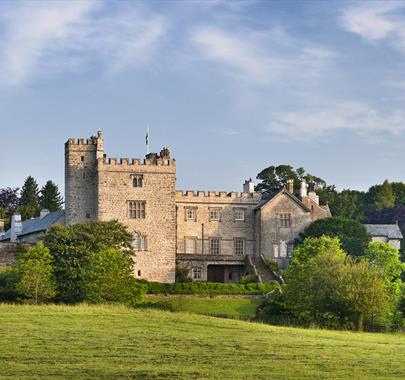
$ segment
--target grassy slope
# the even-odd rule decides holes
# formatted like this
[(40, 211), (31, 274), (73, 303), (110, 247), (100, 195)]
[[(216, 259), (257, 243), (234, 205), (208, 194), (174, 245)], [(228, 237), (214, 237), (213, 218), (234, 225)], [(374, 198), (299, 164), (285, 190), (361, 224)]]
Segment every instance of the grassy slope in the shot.
[(216, 297), (212, 298), (206, 297), (180, 296), (182, 297), (160, 296), (148, 296), (146, 300), (149, 303), (155, 303), (158, 305), (161, 303), (170, 305), (170, 310), (194, 313), (208, 315), (225, 315), (237, 317), (254, 317), (255, 315), (256, 309), (262, 301), (260, 298), (226, 298)]
[(377, 334), (362, 334), (276, 327), (234, 320), (215, 318), (197, 315), (165, 312), (157, 310), (132, 310), (121, 307), (110, 307), (106, 306), (90, 307), (45, 306), (41, 307), (0, 305), (0, 377), (20, 378), (116, 378), (120, 377), (142, 379), (225, 379), (342, 378), (361, 379), (405, 377), (405, 340), (403, 335)]

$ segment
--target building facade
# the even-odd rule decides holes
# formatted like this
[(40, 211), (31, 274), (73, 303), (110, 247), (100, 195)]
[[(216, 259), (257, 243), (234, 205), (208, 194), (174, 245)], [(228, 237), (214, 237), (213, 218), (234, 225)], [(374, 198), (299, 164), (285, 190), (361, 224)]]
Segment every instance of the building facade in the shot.
[(126, 226), (133, 235), (135, 277), (151, 281), (174, 282), (176, 265), (187, 269), (189, 276), (195, 280), (205, 280), (223, 282), (237, 282), (259, 260), (274, 260), (282, 268), (288, 264), (294, 241), (298, 236), (312, 221), (330, 216), (329, 207), (319, 205), (319, 200), (314, 192), (307, 193), (306, 184), (302, 184), (300, 194), (294, 196), (291, 182), (289, 188), (272, 195), (257, 193), (251, 180), (245, 182), (243, 193), (176, 191), (176, 163), (167, 148), (163, 148), (159, 154), (153, 153), (146, 155), (145, 159), (109, 158), (104, 154), (102, 134), (100, 130), (97, 135), (87, 139), (69, 139), (65, 145), (65, 188), (66, 224), (95, 220), (117, 220)]

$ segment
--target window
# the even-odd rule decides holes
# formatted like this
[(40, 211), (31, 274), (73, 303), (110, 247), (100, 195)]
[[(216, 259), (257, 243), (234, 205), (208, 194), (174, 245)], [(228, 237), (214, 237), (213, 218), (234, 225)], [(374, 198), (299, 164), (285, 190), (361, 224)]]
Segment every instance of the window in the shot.
[(220, 239), (218, 238), (210, 238), (210, 254), (213, 255), (219, 255), (220, 253)]
[(234, 220), (237, 221), (244, 221), (245, 219), (245, 210), (243, 209), (238, 208), (234, 209)]
[(231, 280), (232, 280), (232, 272), (229, 272), (228, 275), (228, 279)]
[(279, 226), (282, 227), (290, 227), (291, 225), (291, 214), (279, 214)]
[(81, 161), (84, 162), (84, 156), (82, 154), (81, 159)]
[(148, 248), (148, 240), (147, 236), (140, 235), (139, 233), (135, 233), (133, 236), (133, 240), (132, 245), (134, 250), (137, 251), (146, 251)]
[(242, 238), (235, 238), (234, 243), (235, 255), (244, 255), (245, 247), (245, 240)]
[(292, 257), (292, 254), (294, 249), (294, 245), (292, 244), (288, 244), (287, 247), (287, 253), (288, 257)]
[(279, 245), (277, 244), (273, 244), (273, 254), (275, 258), (278, 258), (279, 256)]
[(280, 257), (287, 257), (287, 245), (285, 241), (281, 241), (280, 244)]
[(141, 275), (141, 270), (138, 270), (138, 277), (142, 276)]
[(192, 269), (193, 279), (201, 279), (202, 269), (201, 267), (195, 267)]
[(216, 208), (214, 209), (210, 209), (210, 214), (209, 212), (210, 217), (210, 221), (219, 221), (220, 219), (220, 209)]
[(185, 208), (185, 219), (188, 220), (196, 221), (196, 209), (194, 208), (192, 208), (188, 207), (190, 208)]
[(128, 217), (131, 219), (144, 219), (145, 217), (145, 201), (128, 201)]
[(132, 178), (133, 183), (133, 187), (142, 187), (143, 185), (143, 175), (133, 175)]
[(185, 238), (185, 253), (192, 254), (196, 253), (196, 238)]

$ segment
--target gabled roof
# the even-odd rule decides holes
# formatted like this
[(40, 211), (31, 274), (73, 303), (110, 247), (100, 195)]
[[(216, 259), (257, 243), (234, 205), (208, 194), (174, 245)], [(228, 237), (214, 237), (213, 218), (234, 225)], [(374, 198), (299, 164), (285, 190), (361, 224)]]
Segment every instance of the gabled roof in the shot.
[[(39, 217), (34, 219), (27, 220), (22, 222), (22, 232), (18, 236), (22, 236), (47, 230), (50, 226), (58, 221), (64, 214), (64, 210), (52, 212), (42, 218)], [(10, 229), (6, 232), (0, 237), (0, 241), (10, 240), (11, 231)]]
[(365, 224), (366, 229), (368, 233), (372, 236), (384, 236), (389, 238), (390, 239), (400, 239), (404, 238), (399, 227), (397, 224)]
[(310, 212), (310, 210), (302, 201), (292, 194), (285, 189), (283, 189), (276, 193), (265, 193), (263, 194), (261, 199), (258, 204), (254, 209), (255, 210), (261, 209), (262, 207), (277, 197), (283, 194), (287, 196), (293, 201), (307, 212)]

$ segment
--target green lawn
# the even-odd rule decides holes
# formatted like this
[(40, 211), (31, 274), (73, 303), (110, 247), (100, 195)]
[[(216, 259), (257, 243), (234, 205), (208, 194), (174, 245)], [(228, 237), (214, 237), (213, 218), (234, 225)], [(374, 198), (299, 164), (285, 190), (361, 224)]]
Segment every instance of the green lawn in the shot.
[(0, 378), (74, 378), (186, 379), (323, 379), (327, 378), (374, 379), (405, 378), (405, 337), (401, 335), (339, 332), (276, 327), (229, 319), (223, 319), (185, 313), (174, 313), (148, 309), (131, 310), (124, 307), (92, 306), (69, 307), (65, 306), (22, 306), (0, 305)]
[(233, 298), (225, 297), (214, 297), (176, 296), (148, 296), (145, 301), (148, 304), (160, 308), (173, 311), (187, 312), (208, 315), (227, 316), (248, 319), (255, 316), (256, 309), (263, 300), (260, 298), (247, 298), (237, 297)]

